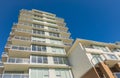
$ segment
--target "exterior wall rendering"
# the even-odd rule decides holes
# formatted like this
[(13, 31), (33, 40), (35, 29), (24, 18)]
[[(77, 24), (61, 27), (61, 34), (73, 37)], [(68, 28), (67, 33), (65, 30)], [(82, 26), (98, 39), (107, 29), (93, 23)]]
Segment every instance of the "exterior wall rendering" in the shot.
[(65, 24), (64, 19), (58, 17), (54, 14), (37, 10), (33, 9), (34, 10), (21, 10), (20, 13), (19, 17), (18, 22), (13, 25), (12, 30), (8, 39), (7, 43), (5, 47), (5, 52), (3, 52), (2, 57), (2, 61), (0, 64), (0, 71), (1, 75), (0, 78), (73, 78), (71, 70), (71, 66), (69, 64), (67, 57), (67, 51), (68, 51), (72, 44), (73, 39), (70, 39), (70, 34), (68, 31), (68, 29)]

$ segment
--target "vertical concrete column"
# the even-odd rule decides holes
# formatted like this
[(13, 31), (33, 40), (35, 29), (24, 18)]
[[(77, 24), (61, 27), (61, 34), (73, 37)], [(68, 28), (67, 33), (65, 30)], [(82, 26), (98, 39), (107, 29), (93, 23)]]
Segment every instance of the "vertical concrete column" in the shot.
[(112, 71), (110, 69), (104, 62), (101, 62), (98, 64), (100, 69), (102, 72), (106, 77), (107, 78), (115, 78), (113, 75)]
[(49, 36), (49, 32), (45, 32), (45, 36)]
[(54, 64), (53, 57), (49, 56), (51, 57), (48, 57), (48, 63), (49, 65), (53, 65)]
[(50, 53), (52, 52), (52, 48), (50, 47), (45, 47), (47, 48), (47, 52)]
[(43, 26), (45, 27), (43, 28), (48, 30), (48, 27), (47, 26)]

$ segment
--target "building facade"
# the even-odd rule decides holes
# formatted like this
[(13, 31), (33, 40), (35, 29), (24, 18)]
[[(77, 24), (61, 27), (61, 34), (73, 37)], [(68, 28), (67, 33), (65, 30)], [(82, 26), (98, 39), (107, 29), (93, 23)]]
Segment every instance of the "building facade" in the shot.
[(69, 61), (72, 67), (72, 70), (75, 78), (120, 78), (120, 62), (119, 64), (120, 60), (120, 45), (116, 44), (108, 43), (98, 42), (90, 40), (81, 39), (77, 39), (74, 43), (70, 50), (69, 49), (68, 55)]
[(2, 61), (0, 64), (0, 71), (1, 75), (0, 78), (73, 78), (71, 70), (71, 66), (69, 64), (67, 57), (67, 52), (72, 44), (73, 39), (70, 38), (70, 34), (68, 31), (68, 27), (67, 29), (66, 24), (62, 18), (56, 17), (56, 15), (51, 13), (40, 11), (35, 9), (29, 10), (24, 10), (24, 9), (20, 11), (18, 22), (14, 24), (11, 31), (7, 42), (5, 48), (5, 52), (3, 52), (2, 57)]

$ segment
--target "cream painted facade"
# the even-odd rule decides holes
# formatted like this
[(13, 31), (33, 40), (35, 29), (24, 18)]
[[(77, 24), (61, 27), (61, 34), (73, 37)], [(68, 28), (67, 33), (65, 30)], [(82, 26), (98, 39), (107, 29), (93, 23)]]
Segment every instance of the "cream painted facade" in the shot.
[(26, 10), (22, 9), (19, 16), (18, 23), (15, 23), (12, 28), (11, 32), (6, 45), (5, 48), (5, 52), (3, 52), (2, 57), (2, 61), (0, 64), (0, 74), (1, 74), (0, 78), (73, 78), (71, 70), (71, 66), (69, 64), (67, 57), (67, 52), (71, 46), (73, 41), (70, 37), (71, 34), (68, 32), (68, 28), (66, 26), (66, 22), (65, 24), (64, 19), (58, 17), (54, 14), (34, 9), (30, 10)]

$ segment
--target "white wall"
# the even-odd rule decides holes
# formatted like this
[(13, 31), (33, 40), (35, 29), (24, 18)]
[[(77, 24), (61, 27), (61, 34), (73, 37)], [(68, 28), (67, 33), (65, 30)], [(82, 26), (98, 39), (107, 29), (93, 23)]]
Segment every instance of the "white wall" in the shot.
[(81, 44), (78, 44), (75, 48), (70, 54), (68, 59), (69, 59), (70, 64), (71, 64), (74, 77), (75, 78), (80, 78), (88, 71), (89, 71), (90, 68), (91, 70), (92, 66), (87, 56), (85, 51), (81, 49), (83, 48), (79, 45)]

